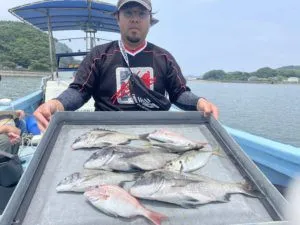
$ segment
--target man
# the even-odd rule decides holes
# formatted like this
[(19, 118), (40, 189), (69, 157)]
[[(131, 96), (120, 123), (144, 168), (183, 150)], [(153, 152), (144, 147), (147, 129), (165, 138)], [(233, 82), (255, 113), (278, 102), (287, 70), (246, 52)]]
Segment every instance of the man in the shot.
[[(159, 95), (163, 97), (167, 91), (169, 96), (170, 102), (176, 105), (183, 110), (202, 111), (207, 115), (212, 113), (215, 118), (218, 118), (218, 108), (204, 98), (200, 98), (192, 93), (186, 85), (186, 81), (181, 72), (180, 68), (171, 54), (165, 50), (145, 41), (151, 24), (155, 21), (152, 17), (152, 6), (150, 0), (119, 0), (117, 6), (117, 11), (115, 15), (119, 25), (121, 34), (121, 40), (98, 46), (92, 49), (81, 64), (75, 77), (74, 82), (70, 84), (69, 88), (65, 91), (57, 98), (46, 102), (37, 109), (34, 114), (37, 119), (40, 130), (44, 131), (48, 126), (51, 115), (57, 111), (71, 110), (75, 110), (79, 108), (93, 96), (95, 103), (95, 107), (96, 111), (107, 111), (111, 110), (118, 111), (143, 110), (137, 103), (131, 92), (128, 85), (128, 80), (131, 74), (137, 74), (144, 83), (150, 90), (154, 90)], [(157, 110), (167, 110), (162, 108)]]
[(20, 139), (21, 130), (16, 127), (15, 119), (16, 121), (21, 119), (25, 117), (24, 111), (20, 110), (18, 110), (14, 112), (0, 112), (0, 150), (3, 151), (7, 152), (11, 154), (17, 154), (18, 152)]

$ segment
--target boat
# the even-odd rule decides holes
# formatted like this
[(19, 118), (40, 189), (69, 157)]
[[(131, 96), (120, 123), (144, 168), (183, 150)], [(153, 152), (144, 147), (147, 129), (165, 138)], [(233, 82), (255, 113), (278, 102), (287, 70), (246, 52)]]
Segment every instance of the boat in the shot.
[[(48, 31), (49, 37), (50, 48), (53, 48), (52, 40), (53, 38), (52, 31), (73, 29), (72, 30), (80, 29), (85, 31), (88, 43), (87, 52), (56, 54), (58, 66), (61, 58), (66, 57), (79, 55), (84, 56), (93, 45), (96, 31), (102, 31), (119, 32), (117, 24), (111, 13), (116, 10), (115, 6), (104, 2), (76, 0), (71, 1), (65, 0), (57, 1), (46, 1), (20, 6), (9, 11), (22, 20), (43, 31)], [(295, 147), (274, 141), (258, 136), (239, 130), (224, 126), (227, 132), (232, 136), (234, 140), (247, 154), (256, 164), (268, 179), (280, 189), (288, 187), (289, 183), (296, 175), (300, 173), (300, 148)], [(76, 71), (76, 67), (68, 68), (58, 67), (56, 72), (52, 71), (52, 76), (42, 79), (41, 89), (10, 103), (4, 106), (0, 106), (0, 110), (23, 109), (27, 114), (32, 114), (37, 107), (43, 102), (56, 96), (65, 89), (72, 80), (70, 73), (63, 73)], [(84, 106), (78, 111), (93, 111), (93, 99)], [(57, 14), (61, 13), (61, 17), (50, 17), (53, 12)], [(51, 62), (55, 61), (52, 55), (53, 49), (50, 49)], [(179, 110), (173, 106), (171, 110)], [(67, 11), (73, 12), (68, 16)], [(101, 16), (95, 17), (96, 13)], [(83, 17), (78, 17), (81, 13)], [(36, 10), (37, 8), (44, 10)]]

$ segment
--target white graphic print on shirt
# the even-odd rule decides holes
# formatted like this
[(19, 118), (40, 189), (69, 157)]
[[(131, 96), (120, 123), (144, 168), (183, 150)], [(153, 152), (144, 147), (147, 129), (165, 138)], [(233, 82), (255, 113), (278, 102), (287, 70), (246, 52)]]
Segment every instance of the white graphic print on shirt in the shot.
[[(128, 83), (130, 75), (128, 68), (124, 67), (120, 67), (116, 69), (116, 89), (117, 91), (113, 97), (113, 101), (118, 100), (116, 101), (120, 104), (134, 104), (133, 100), (130, 96), (129, 84)], [(153, 90), (154, 86), (154, 75), (153, 68), (149, 67), (134, 67), (136, 68), (131, 68), (132, 72), (140, 77), (149, 89)]]

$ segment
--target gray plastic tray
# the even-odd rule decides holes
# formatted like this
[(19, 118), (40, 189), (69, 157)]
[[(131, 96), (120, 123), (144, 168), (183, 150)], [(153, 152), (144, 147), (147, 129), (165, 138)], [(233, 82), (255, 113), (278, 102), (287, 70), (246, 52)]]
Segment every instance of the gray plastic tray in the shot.
[[(166, 214), (169, 219), (163, 222), (162, 225), (207, 224), (215, 225), (232, 224), (285, 224), (282, 209), (286, 206), (287, 202), (277, 190), (267, 179), (217, 121), (212, 118), (205, 118), (196, 112), (98, 112), (92, 113), (64, 112), (55, 114), (49, 127), (37, 149), (30, 164), (22, 177), (5, 210), (0, 220), (0, 225), (18, 224), (27, 225), (68, 225), (72, 224), (76, 225), (145, 224), (151, 224), (146, 219), (139, 217), (128, 220), (110, 217), (88, 204), (82, 194), (66, 193), (56, 193), (55, 189), (58, 182), (66, 176), (72, 173), (81, 171), (83, 163), (93, 153), (89, 151), (71, 151), (71, 144), (77, 137), (91, 129), (100, 127), (130, 133), (140, 134), (150, 132), (159, 128), (165, 128), (182, 133), (188, 138), (200, 141), (206, 141), (213, 145), (221, 147), (221, 153), (229, 157), (221, 157), (213, 156), (205, 167), (196, 172), (222, 181), (233, 182), (249, 181), (266, 197), (262, 199), (246, 197), (242, 195), (232, 195), (230, 202), (218, 204), (209, 204), (193, 209), (184, 209), (173, 205), (149, 201), (141, 201), (145, 207)], [(139, 145), (139, 142), (132, 142), (131, 145)]]

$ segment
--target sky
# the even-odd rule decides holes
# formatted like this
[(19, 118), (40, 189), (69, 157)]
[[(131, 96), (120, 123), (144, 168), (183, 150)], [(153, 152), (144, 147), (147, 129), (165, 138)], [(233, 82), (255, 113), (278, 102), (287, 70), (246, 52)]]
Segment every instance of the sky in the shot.
[[(252, 72), (262, 67), (267, 67), (276, 68), (288, 65), (300, 65), (300, 31), (299, 27), (300, 21), (300, 0), (294, 0), (186, 0), (182, 1), (178, 0), (152, 0), (155, 17), (161, 21), (151, 28), (147, 38), (147, 40), (171, 52), (180, 66), (184, 75), (191, 75), (198, 76), (210, 70), (217, 69), (221, 69), (227, 72), (234, 71), (239, 71)], [(8, 12), (8, 9), (35, 1), (29, 0), (1, 0), (0, 16), (0, 20), (19, 20)], [(72, 32), (54, 32), (54, 36), (58, 39), (73, 37), (82, 37), (86, 34), (80, 31)], [(85, 46), (84, 42), (79, 43), (73, 42), (64, 42), (76, 52), (79, 48), (78, 46), (82, 46), (81, 50), (85, 50)], [(119, 39), (119, 34), (103, 33), (97, 33), (97, 37), (109, 39)], [(116, 3), (116, 0), (107, 0), (108, 2)]]

